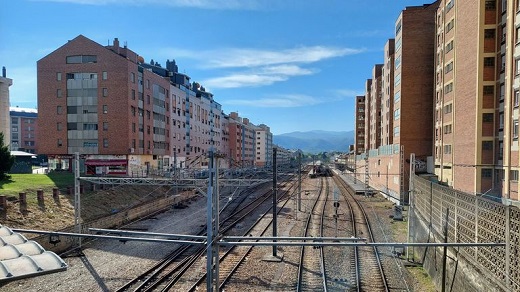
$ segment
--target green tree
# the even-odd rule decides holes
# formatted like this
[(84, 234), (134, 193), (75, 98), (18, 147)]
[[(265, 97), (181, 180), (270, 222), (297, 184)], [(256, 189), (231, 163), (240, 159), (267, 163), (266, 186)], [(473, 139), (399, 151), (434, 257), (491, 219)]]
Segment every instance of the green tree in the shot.
[(10, 151), (7, 145), (4, 144), (4, 133), (0, 131), (0, 180), (2, 180), (11, 177), (7, 174), (9, 171), (14, 163), (14, 156), (11, 156)]

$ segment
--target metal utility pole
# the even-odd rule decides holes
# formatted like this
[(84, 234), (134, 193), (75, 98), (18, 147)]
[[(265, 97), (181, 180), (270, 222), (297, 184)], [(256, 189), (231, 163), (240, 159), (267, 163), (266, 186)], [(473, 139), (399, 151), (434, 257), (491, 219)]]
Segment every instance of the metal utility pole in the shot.
[[(273, 215), (273, 225), (272, 223), (273, 229), (273, 237), (277, 237), (277, 213), (276, 215), (277, 205), (277, 148), (273, 146), (273, 205), (272, 209)], [(273, 244), (272, 256), (275, 257), (277, 256), (277, 246)]]
[[(414, 217), (414, 208), (415, 208), (413, 200), (413, 181), (415, 173), (415, 154), (411, 152), (410, 157), (410, 162), (409, 185), (409, 208), (407, 224), (408, 226), (408, 243), (412, 242), (411, 237), (414, 232), (415, 232), (412, 223), (412, 217)], [(415, 253), (414, 247), (411, 247), (412, 251), (410, 254), (410, 247), (407, 247), (407, 258), (410, 259), (410, 255), (411, 253), (413, 259), (414, 259), (415, 255), (414, 253)]]
[(214, 148), (209, 149), (209, 159), (207, 201), (207, 277), (207, 291), (218, 291), (219, 285), (219, 248), (217, 240), (219, 229), (219, 206), (218, 189), (216, 188), (217, 180)]
[(369, 182), (369, 164), (368, 153), (367, 151), (365, 158), (365, 185), (364, 196), (366, 197), (368, 196)]
[[(74, 155), (74, 166), (73, 164), (74, 170), (74, 202), (75, 228), (77, 233), (80, 234), (82, 233), (81, 222), (81, 217), (80, 186), (80, 182), (79, 177), (80, 179), (79, 156), (79, 152), (75, 152)], [(81, 237), (78, 237), (77, 246), (78, 250), (81, 250)]]
[(299, 177), (298, 182), (298, 187), (297, 208), (298, 211), (301, 211), (301, 153), (299, 150), (298, 155), (298, 160), (299, 168), (298, 173)]
[[(447, 256), (447, 246), (446, 244), (443, 248), (443, 260), (442, 264), (443, 268), (442, 273), (442, 278), (441, 291), (444, 292), (446, 291), (446, 276)], [(446, 209), (446, 214), (444, 228), (443, 232), (444, 234), (444, 244), (448, 243), (448, 228), (449, 212), (449, 208)]]

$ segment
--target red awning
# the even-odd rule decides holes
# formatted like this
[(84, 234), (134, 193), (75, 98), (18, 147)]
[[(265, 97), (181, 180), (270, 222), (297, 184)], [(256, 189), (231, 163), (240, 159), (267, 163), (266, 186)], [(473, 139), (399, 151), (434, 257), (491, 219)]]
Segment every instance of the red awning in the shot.
[(128, 164), (127, 160), (86, 160), (85, 163), (86, 165), (99, 166), (117, 166), (126, 165)]

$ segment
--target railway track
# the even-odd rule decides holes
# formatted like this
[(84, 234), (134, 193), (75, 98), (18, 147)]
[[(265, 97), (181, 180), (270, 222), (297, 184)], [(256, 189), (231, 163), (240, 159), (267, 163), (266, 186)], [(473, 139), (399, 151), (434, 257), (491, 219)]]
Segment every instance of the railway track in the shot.
[[(233, 276), (237, 273), (240, 266), (251, 252), (254, 246), (233, 246), (233, 247), (221, 249), (219, 257), (219, 276), (220, 282), (219, 287), (219, 291), (223, 291)], [(256, 223), (247, 230), (244, 235), (247, 234), (256, 237), (264, 236), (272, 227), (272, 219), (267, 216), (272, 213), (272, 206), (271, 206), (263, 211), (261, 216), (256, 221)], [(277, 214), (281, 212), (286, 207), (290, 200), (288, 195), (290, 190), (285, 192), (279, 197), (278, 202), (283, 204), (277, 206)], [(206, 279), (206, 273), (203, 276), (199, 278), (195, 284), (190, 287), (187, 291), (205, 291), (202, 286)]]
[[(167, 285), (167, 281), (185, 272), (186, 267), (190, 265), (197, 257), (204, 253), (204, 249), (199, 246), (184, 245), (174, 249), (171, 253), (166, 256), (160, 261), (145, 271), (139, 276), (131, 280), (115, 291), (147, 291), (158, 290), (158, 287)], [(226, 215), (226, 219), (222, 222), (226, 222), (239, 213), (238, 209), (243, 205), (246, 200), (251, 197), (244, 195), (239, 195), (235, 201), (231, 204), (227, 204), (220, 212), (221, 215)], [(266, 191), (264, 194), (256, 197), (243, 208), (249, 208), (259, 201), (265, 200), (269, 197)], [(205, 228), (201, 228), (195, 235), (205, 235)], [(221, 202), (223, 203), (229, 201), (225, 197)]]
[[(390, 291), (384, 272), (382, 264), (377, 247), (355, 247), (352, 259), (354, 270), (353, 277), (355, 278), (351, 282), (355, 284), (356, 291)], [(362, 205), (356, 200), (352, 190), (340, 177), (334, 175), (334, 181), (340, 190), (347, 204), (350, 214), (350, 219), (352, 223), (352, 232), (354, 237), (366, 237), (368, 242), (374, 242), (374, 238), (368, 218)]]
[[(298, 277), (296, 289), (298, 291), (327, 291), (327, 284), (325, 270), (324, 252), (322, 247), (306, 246), (301, 246), (300, 257), (298, 271)], [(304, 235), (306, 237), (322, 237), (323, 235), (325, 211), (325, 207), (329, 196), (329, 186), (328, 179), (320, 178), (320, 190), (306, 221)], [(321, 211), (315, 213), (316, 208), (321, 208)], [(325, 181), (325, 190), (324, 192), (323, 181)]]
[[(186, 279), (189, 272), (193, 270), (196, 272), (205, 271), (205, 258), (203, 261), (207, 248), (198, 246), (181, 246), (168, 255), (162, 260), (147, 270), (142, 274), (121, 287), (116, 291), (160, 291), (177, 290), (176, 286), (180, 283), (187, 285), (190, 283), (197, 282), (197, 278)], [(271, 197), (272, 189), (254, 197), (252, 201), (244, 205), (244, 202), (251, 196), (240, 196), (240, 199), (236, 200), (239, 203), (229, 204), (224, 204), (225, 208), (220, 212), (221, 216), (225, 213), (228, 214), (220, 223), (220, 230), (223, 234), (227, 232), (231, 234), (238, 232), (243, 228), (240, 223), (252, 212), (257, 209)], [(251, 188), (242, 192), (247, 193), (251, 192)], [(204, 235), (205, 231), (201, 231), (197, 235)], [(178, 291), (184, 291), (187, 289), (183, 288)], [(283, 186), (287, 181), (281, 183)], [(225, 197), (222, 202), (227, 201)]]

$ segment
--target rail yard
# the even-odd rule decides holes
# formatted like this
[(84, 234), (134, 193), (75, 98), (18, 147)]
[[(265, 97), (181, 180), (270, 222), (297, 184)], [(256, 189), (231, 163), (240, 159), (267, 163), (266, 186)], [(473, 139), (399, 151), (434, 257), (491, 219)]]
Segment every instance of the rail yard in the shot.
[[(274, 251), (272, 246), (256, 244), (226, 245), (219, 248), (218, 280), (220, 290), (225, 291), (414, 291), (414, 280), (404, 267), (405, 262), (389, 247), (329, 245), (320, 245), (319, 242), (343, 242), (348, 238), (370, 242), (396, 242), (393, 220), (388, 216), (392, 214), (392, 203), (381, 197), (355, 195), (340, 171), (319, 171), (324, 175), (311, 175), (311, 166), (302, 171), (300, 197), (297, 172), (287, 172), (279, 174), (276, 212), (279, 243)], [(68, 271), (10, 282), (3, 287), (8, 291), (79, 291), (206, 291), (206, 245), (167, 243), (137, 242), (95, 239), (84, 244), (81, 255), (63, 258), (69, 266)], [(252, 237), (257, 244), (259, 238), (273, 236), (273, 188), (269, 182), (252, 187), (239, 189), (223, 189), (220, 195), (220, 220), (219, 231), (221, 236)], [(202, 194), (185, 203), (187, 208), (173, 208), (149, 218), (131, 223), (121, 229), (129, 233), (134, 231), (205, 236), (206, 228), (206, 200)], [(284, 240), (289, 238), (300, 240), (292, 245), (283, 245)]]

